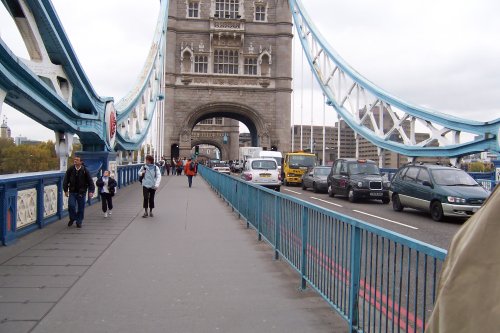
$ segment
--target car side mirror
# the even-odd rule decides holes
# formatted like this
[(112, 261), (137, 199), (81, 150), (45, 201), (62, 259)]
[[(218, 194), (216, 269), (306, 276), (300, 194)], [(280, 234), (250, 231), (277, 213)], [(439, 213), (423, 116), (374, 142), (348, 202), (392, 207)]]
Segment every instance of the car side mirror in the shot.
[(432, 182), (431, 184), (429, 181), (423, 181), (422, 184), (423, 186), (427, 186), (433, 188)]

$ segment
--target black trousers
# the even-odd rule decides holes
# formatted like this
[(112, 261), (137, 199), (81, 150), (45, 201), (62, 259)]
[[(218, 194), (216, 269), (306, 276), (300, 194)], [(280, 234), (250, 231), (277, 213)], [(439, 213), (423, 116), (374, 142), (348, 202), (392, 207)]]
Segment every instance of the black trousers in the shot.
[(154, 189), (148, 188), (143, 186), (143, 199), (144, 197), (143, 204), (143, 208), (147, 209), (149, 205), (150, 210), (154, 208), (154, 199), (156, 190)]
[(102, 209), (103, 212), (106, 212), (108, 209), (111, 210), (113, 209), (112, 197), (110, 193), (101, 193), (101, 197)]

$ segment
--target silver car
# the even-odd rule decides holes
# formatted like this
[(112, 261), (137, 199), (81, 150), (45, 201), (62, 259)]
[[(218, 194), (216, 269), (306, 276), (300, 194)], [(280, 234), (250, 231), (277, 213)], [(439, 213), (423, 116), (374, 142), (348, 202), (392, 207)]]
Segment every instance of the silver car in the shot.
[(330, 172), (331, 167), (318, 166), (311, 169), (303, 175), (301, 184), (304, 191), (308, 188), (312, 188), (314, 192), (327, 192), (328, 189), (327, 178)]

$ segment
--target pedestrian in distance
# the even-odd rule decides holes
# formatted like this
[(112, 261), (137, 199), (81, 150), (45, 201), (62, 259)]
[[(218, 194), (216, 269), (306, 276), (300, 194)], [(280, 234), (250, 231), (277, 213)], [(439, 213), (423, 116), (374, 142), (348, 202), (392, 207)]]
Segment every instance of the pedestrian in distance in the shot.
[(155, 165), (153, 156), (147, 154), (146, 159), (146, 163), (139, 171), (139, 176), (141, 180), (142, 184), (143, 194), (143, 203), (144, 213), (142, 217), (144, 218), (148, 217), (148, 207), (149, 209), (149, 216), (153, 218), (153, 210), (155, 206), (154, 197), (155, 197), (155, 193), (159, 186), (161, 181), (161, 173), (159, 167)]
[(87, 195), (87, 190), (89, 198), (92, 198), (95, 190), (95, 186), (89, 171), (87, 169), (83, 164), (80, 157), (74, 157), (74, 165), (67, 169), (63, 182), (63, 190), (66, 197), (68, 197), (68, 204), (69, 218), (68, 227), (72, 226), (75, 221), (77, 228), (81, 228), (84, 217), (84, 212)]
[(176, 164), (177, 172), (176, 172), (179, 177), (182, 173), (183, 165), (183, 163), (181, 159), (179, 159)]
[(196, 176), (197, 172), (197, 165), (195, 161), (190, 158), (187, 161), (187, 162), (184, 167), (184, 173), (187, 177), (188, 179), (188, 183), (190, 189), (192, 186), (193, 175), (194, 176)]
[(112, 215), (113, 204), (112, 199), (114, 195), (117, 184), (116, 180), (110, 176), (110, 170), (105, 170), (102, 177), (97, 180), (96, 184), (98, 188), (98, 193), (100, 194), (102, 206), (102, 210), (105, 218)]

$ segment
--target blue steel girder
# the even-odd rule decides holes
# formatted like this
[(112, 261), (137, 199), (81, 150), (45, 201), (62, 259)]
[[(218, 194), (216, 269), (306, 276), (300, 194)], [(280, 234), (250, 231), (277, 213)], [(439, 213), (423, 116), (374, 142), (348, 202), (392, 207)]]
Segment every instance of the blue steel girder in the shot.
[[(489, 122), (482, 122), (463, 119), (424, 108), (412, 105), (386, 92), (369, 81), (357, 72), (341, 58), (322, 36), (306, 12), (300, 0), (290, 0), (290, 6), (297, 30), (304, 52), (315, 77), (327, 99), (327, 104), (333, 107), (342, 119), (358, 134), (379, 147), (412, 157), (427, 156), (438, 156), (458, 157), (484, 151), (500, 152), (500, 118)], [(475, 138), (461, 144), (460, 138), (464, 132)], [(417, 134), (417, 126), (428, 129), (429, 136)]]
[(101, 97), (97, 95), (79, 62), (52, 4), (49, 0), (1, 0), (16, 23), (26, 44), (30, 60), (21, 59), (14, 55), (0, 39), (0, 88), (7, 93), (4, 101), (36, 121), (55, 131), (77, 133), (83, 144), (92, 150), (99, 149), (114, 150), (115, 142), (109, 130), (115, 127), (117, 121), (131, 121), (125, 118), (132, 114), (134, 110), (145, 110), (141, 115), (141, 125), (134, 129), (134, 135), (129, 135), (125, 138), (117, 133), (117, 148), (138, 149), (146, 137), (153, 121), (157, 102), (163, 99), (161, 92), (163, 87), (163, 68), (166, 26), (168, 17), (168, 1), (162, 1), (153, 45), (138, 83), (125, 98), (126, 102), (119, 102), (120, 108), (115, 110), (112, 98)]
[[(35, 74), (27, 68), (25, 64), (16, 57), (0, 39), (0, 88), (6, 92), (5, 102), (46, 127), (55, 131), (77, 133), (83, 141), (94, 143), (101, 141), (103, 126), (102, 122), (97, 115), (89, 114), (82, 114), (69, 106), (65, 100), (48, 87), (46, 83)], [(98, 102), (104, 107), (106, 100)]]

